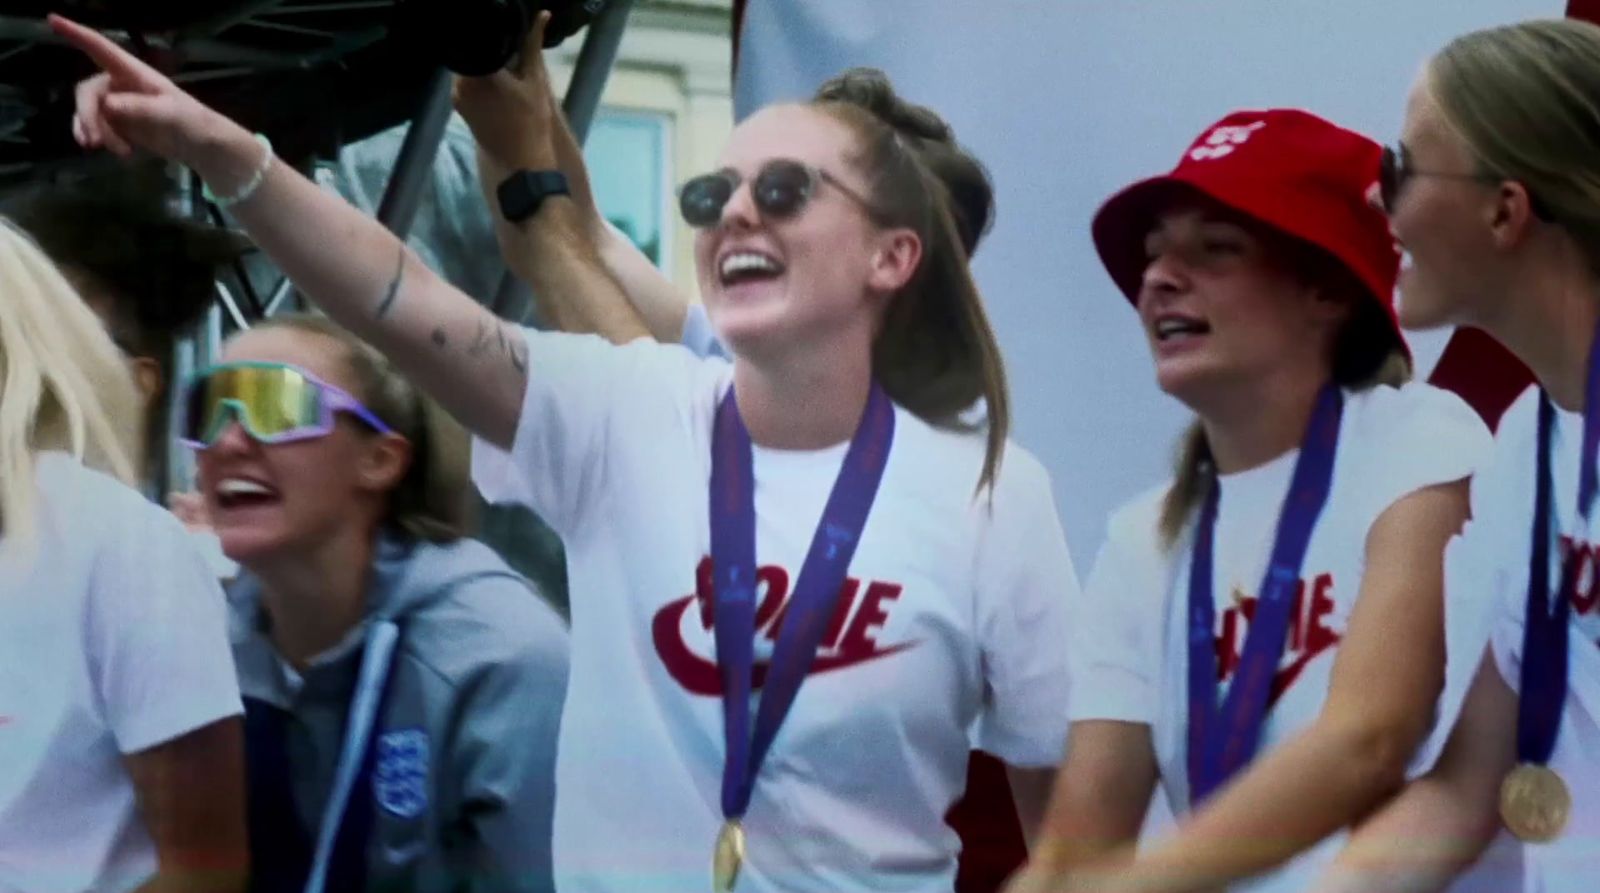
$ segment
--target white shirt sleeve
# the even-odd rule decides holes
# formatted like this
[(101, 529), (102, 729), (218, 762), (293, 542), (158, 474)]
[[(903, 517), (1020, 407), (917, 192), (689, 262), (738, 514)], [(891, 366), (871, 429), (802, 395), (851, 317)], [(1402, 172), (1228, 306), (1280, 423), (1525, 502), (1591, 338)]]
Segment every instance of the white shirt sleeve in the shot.
[[(1444, 684), (1437, 704), (1434, 726), (1412, 764), (1412, 772), (1426, 771), (1436, 761), (1453, 729), (1487, 647), (1492, 651), (1497, 665), (1515, 691), (1522, 632), (1522, 606), (1525, 599), (1529, 496), (1525, 498), (1533, 473), (1521, 443), (1533, 435), (1527, 429), (1533, 407), (1521, 399), (1502, 416), (1500, 432), (1489, 457), (1472, 477), (1471, 488), (1471, 514), (1462, 531), (1446, 547), (1444, 558), (1444, 621), (1446, 660)], [(1452, 442), (1445, 436), (1440, 437), (1441, 448)], [(1513, 556), (1513, 567), (1506, 564), (1507, 555)]]
[(1106, 720), (1154, 724), (1159, 714), (1167, 581), (1163, 572), (1171, 563), (1160, 553), (1154, 513), (1144, 504), (1134, 504), (1114, 514), (1086, 585), (1082, 608), (1074, 618), (1074, 658), (1071, 720)]
[(1351, 430), (1341, 434), (1341, 443), (1368, 443), (1401, 444), (1400, 449), (1360, 450), (1363, 461), (1350, 469), (1361, 480), (1361, 491), (1375, 501), (1370, 507), (1375, 519), (1389, 506), (1420, 489), (1470, 478), (1490, 460), (1495, 441), (1479, 415), (1456, 394), (1426, 384), (1413, 382), (1399, 389), (1379, 387), (1370, 395), (1370, 409), (1352, 421)]
[[(1447, 743), (1488, 646), (1492, 648), (1501, 671), (1521, 648), (1522, 617), (1506, 615), (1510, 582), (1504, 568), (1494, 566), (1505, 545), (1495, 518), (1481, 516), (1476, 495), (1479, 481), (1474, 480), (1474, 517), (1446, 548), (1444, 562), (1444, 591), (1445, 673), (1432, 728), (1411, 763), (1413, 774), (1430, 770)], [(1515, 637), (1514, 651), (1510, 650), (1510, 637)], [(1510, 684), (1516, 689), (1514, 669)]]
[[(528, 381), (510, 453), (474, 442), (474, 481), (491, 501), (521, 503), (532, 509), (563, 538), (570, 535), (602, 500), (612, 438), (663, 436), (663, 426), (690, 417), (695, 396), (709, 395), (726, 375), (726, 364), (702, 362), (677, 345), (662, 345), (644, 338), (619, 347), (597, 336), (524, 329), (530, 356)], [(625, 425), (626, 432), (612, 430)]]
[(1033, 457), (1013, 447), (1007, 454), (976, 568), (977, 603), (981, 654), (987, 697), (978, 737), (980, 748), (1017, 767), (1057, 766), (1064, 753), (1068, 713), (1069, 616), (1081, 592), (1054, 501), (1050, 477)]
[[(1484, 529), (1485, 536), (1470, 539), (1465, 533), (1459, 540), (1463, 556), (1476, 564), (1462, 577), (1475, 586), (1468, 589), (1447, 591), (1451, 607), (1468, 594), (1474, 603), (1466, 605), (1485, 617), (1490, 628), (1486, 636), (1497, 669), (1512, 691), (1520, 692), (1520, 674), (1526, 618), (1538, 436), (1539, 390), (1530, 388), (1503, 414), (1497, 436), (1495, 461), (1472, 482), (1474, 520), (1468, 527), (1469, 534), (1475, 527)], [(1552, 555), (1551, 587), (1556, 585), (1559, 563)]]
[(131, 502), (106, 508), (122, 514), (105, 528), (87, 599), (86, 637), (91, 677), (105, 720), (123, 754), (137, 753), (243, 711), (227, 632), (225, 599), (214, 570), (176, 519), (154, 504)]
[(681, 337), (681, 343), (696, 355), (702, 357), (717, 357), (731, 360), (731, 355), (718, 338), (703, 303), (691, 302), (686, 308), (683, 331)]

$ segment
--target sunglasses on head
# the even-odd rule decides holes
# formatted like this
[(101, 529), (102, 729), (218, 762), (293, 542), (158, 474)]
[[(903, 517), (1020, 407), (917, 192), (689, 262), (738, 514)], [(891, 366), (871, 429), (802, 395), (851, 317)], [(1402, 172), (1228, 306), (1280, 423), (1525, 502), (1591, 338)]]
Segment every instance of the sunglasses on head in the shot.
[[(791, 159), (775, 159), (763, 164), (751, 182), (752, 200), (763, 217), (775, 220), (789, 219), (797, 215), (815, 193), (819, 185), (825, 183), (838, 190), (863, 208), (875, 221), (878, 215), (867, 200), (824, 170)], [(720, 222), (724, 209), (742, 182), (741, 174), (725, 169), (692, 178), (683, 185), (679, 194), (680, 211), (686, 223), (695, 228), (711, 228)]]
[(333, 430), (337, 413), (350, 413), (378, 433), (394, 433), (392, 429), (347, 392), (319, 379), (303, 369), (286, 364), (243, 362), (214, 366), (198, 375), (188, 387), (179, 441), (192, 449), (204, 449), (214, 444), (232, 417), (257, 442), (272, 445), (326, 436)]
[[(1381, 158), (1378, 184), (1380, 200), (1385, 213), (1393, 215), (1401, 195), (1411, 179), (1418, 177), (1424, 177), (1493, 183), (1499, 182), (1505, 178), (1493, 174), (1481, 173), (1454, 173), (1419, 170), (1411, 166), (1409, 153), (1403, 145), (1398, 148), (1384, 147)], [(1547, 221), (1552, 219), (1544, 205), (1529, 191), (1530, 208), (1536, 216)]]

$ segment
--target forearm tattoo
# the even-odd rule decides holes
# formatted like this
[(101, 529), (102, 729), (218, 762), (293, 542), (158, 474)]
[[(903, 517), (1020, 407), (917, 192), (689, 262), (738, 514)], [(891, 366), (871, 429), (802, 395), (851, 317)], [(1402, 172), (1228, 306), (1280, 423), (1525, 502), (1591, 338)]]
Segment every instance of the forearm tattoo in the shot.
[(376, 309), (376, 318), (383, 319), (389, 314), (398, 296), (403, 279), (406, 248), (403, 244), (398, 248), (396, 267), (393, 277), (387, 286), (384, 295)]
[[(467, 355), (475, 359), (482, 359), (491, 355), (501, 358), (520, 374), (526, 373), (527, 364), (527, 350), (525, 342), (514, 334), (508, 336), (506, 323), (486, 312), (478, 320), (474, 334), (466, 349)], [(435, 343), (443, 347), (443, 342), (436, 338)]]
[(509, 339), (506, 333), (507, 326), (504, 322), (496, 320), (495, 329), (498, 344), (511, 366), (520, 374), (525, 374), (527, 370), (527, 348), (525, 340), (514, 333)]

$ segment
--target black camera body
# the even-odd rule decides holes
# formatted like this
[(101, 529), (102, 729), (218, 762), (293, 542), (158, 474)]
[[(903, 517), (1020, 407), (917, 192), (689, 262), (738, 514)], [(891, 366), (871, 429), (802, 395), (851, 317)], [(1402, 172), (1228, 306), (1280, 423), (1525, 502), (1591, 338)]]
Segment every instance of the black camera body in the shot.
[(433, 60), (459, 75), (476, 77), (489, 75), (508, 66), (518, 55), (539, 11), (548, 10), (551, 14), (543, 45), (551, 49), (590, 23), (609, 0), (396, 0), (391, 37), (407, 46), (408, 51)]

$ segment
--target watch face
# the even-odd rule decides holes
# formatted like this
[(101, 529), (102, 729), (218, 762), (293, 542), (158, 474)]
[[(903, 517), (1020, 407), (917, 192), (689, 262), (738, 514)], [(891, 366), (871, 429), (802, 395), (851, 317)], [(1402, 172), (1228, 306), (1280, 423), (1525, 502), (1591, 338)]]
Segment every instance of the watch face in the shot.
[(512, 222), (519, 222), (532, 214), (538, 207), (538, 197), (531, 191), (526, 172), (518, 172), (502, 183), (498, 190), (498, 196), (503, 216)]
[(502, 214), (511, 222), (519, 222), (534, 214), (548, 195), (569, 193), (565, 177), (558, 171), (518, 171), (501, 184), (497, 191)]

